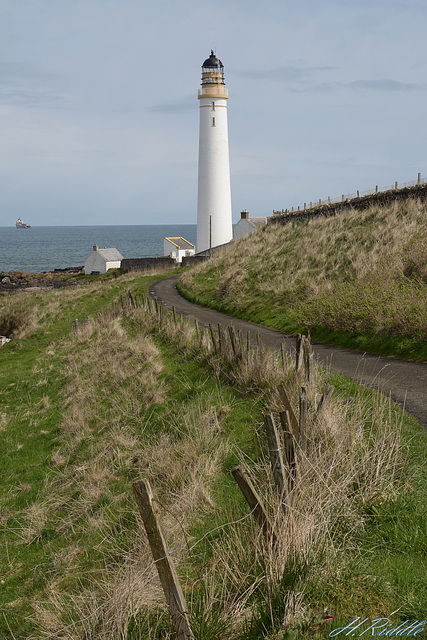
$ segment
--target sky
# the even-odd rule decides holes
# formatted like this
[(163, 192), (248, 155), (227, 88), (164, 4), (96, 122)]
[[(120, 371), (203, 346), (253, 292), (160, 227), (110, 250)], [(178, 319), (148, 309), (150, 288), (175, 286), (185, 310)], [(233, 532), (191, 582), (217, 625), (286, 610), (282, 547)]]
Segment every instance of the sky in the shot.
[(0, 226), (12, 226), (18, 216), (33, 225), (196, 224), (199, 107), (197, 98), (203, 62), (213, 48), (224, 65), (227, 90), (233, 220), (237, 221), (243, 208), (255, 216), (271, 215), (273, 211), (300, 206), (307, 202), (415, 180), (419, 172), (427, 179), (427, 141), (426, 120), (427, 0), (240, 0), (155, 0), (0, 0)]

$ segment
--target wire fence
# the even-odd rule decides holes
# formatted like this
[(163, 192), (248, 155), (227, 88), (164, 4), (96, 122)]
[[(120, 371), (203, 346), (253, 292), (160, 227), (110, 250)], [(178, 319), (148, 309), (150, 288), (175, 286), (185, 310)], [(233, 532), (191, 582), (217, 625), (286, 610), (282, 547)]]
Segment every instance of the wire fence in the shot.
[(417, 180), (408, 182), (400, 182), (396, 181), (394, 184), (384, 187), (380, 187), (377, 185), (373, 188), (363, 191), (358, 190), (354, 193), (344, 194), (340, 196), (332, 197), (329, 196), (325, 199), (321, 199), (304, 203), (303, 207), (299, 206), (297, 208), (293, 207), (291, 209), (273, 210), (273, 214), (293, 213), (328, 205), (338, 204), (342, 202), (346, 202), (357, 199), (382, 193), (386, 193), (392, 191), (398, 191), (409, 188), (427, 184), (427, 179), (422, 179), (419, 172)]

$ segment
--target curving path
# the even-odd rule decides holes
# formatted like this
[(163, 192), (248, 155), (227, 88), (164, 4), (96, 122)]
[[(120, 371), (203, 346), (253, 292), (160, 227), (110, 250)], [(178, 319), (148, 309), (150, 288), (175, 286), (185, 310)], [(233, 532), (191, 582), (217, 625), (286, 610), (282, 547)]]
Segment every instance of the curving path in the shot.
[[(364, 353), (333, 346), (312, 342), (314, 354), (320, 364), (335, 370), (367, 386), (374, 388), (391, 397), (398, 404), (403, 407), (427, 429), (427, 363), (412, 362)], [(264, 345), (277, 350), (282, 342), (286, 342), (288, 350), (294, 348), (295, 340), (294, 336), (233, 317), (189, 302), (178, 293), (176, 286), (179, 276), (173, 276), (152, 284), (150, 294), (170, 307), (175, 306), (176, 311), (191, 319), (197, 319), (202, 326), (222, 324), (226, 326), (231, 325), (245, 333), (250, 331), (253, 336), (260, 332)]]

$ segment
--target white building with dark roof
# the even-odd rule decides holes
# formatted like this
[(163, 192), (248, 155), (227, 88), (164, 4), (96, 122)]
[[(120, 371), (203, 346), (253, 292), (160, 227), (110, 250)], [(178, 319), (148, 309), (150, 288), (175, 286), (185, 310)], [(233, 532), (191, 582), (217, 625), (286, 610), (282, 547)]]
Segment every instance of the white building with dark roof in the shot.
[(123, 257), (117, 249), (113, 248), (104, 248), (100, 249), (97, 244), (94, 244), (92, 253), (89, 255), (84, 264), (84, 271), (85, 275), (100, 274), (106, 273), (108, 269), (116, 268), (120, 268)]
[(233, 236), (235, 240), (239, 239), (251, 233), (261, 226), (267, 224), (267, 217), (250, 217), (248, 210), (242, 210), (241, 213), (241, 218), (238, 222), (234, 227)]
[(174, 259), (179, 263), (181, 263), (183, 257), (191, 256), (195, 254), (195, 245), (181, 237), (164, 237), (164, 255), (169, 256)]

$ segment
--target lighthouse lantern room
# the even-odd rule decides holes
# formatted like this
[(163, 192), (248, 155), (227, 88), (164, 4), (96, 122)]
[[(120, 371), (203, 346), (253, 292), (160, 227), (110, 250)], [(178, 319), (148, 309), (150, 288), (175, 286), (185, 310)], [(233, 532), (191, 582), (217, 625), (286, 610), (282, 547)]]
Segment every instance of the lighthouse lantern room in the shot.
[(210, 57), (205, 60), (202, 66), (202, 77), (201, 88), (198, 93), (200, 110), (199, 147), (198, 200), (197, 223), (197, 252), (204, 251), (210, 248), (224, 244), (232, 240), (232, 219), (227, 116), (227, 108), (228, 92), (225, 86), (223, 65), (212, 49)]

